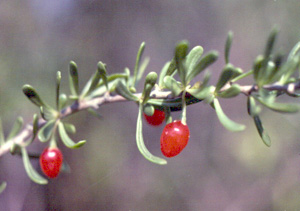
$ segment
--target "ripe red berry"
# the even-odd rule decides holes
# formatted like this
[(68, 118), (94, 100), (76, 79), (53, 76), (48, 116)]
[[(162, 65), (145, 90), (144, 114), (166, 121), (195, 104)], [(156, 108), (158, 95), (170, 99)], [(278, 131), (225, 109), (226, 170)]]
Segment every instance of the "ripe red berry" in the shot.
[(144, 112), (144, 116), (146, 120), (150, 125), (157, 126), (163, 123), (163, 122), (165, 118), (165, 112), (157, 109), (155, 109), (154, 114), (151, 116), (147, 116)]
[(40, 165), (42, 170), (44, 174), (50, 178), (54, 178), (57, 177), (60, 171), (62, 164), (63, 160), (63, 156), (61, 152), (58, 148), (46, 148), (42, 153), (40, 156)]
[(172, 157), (178, 155), (186, 146), (188, 142), (190, 135), (189, 129), (187, 125), (182, 123), (181, 121), (174, 121), (174, 122), (167, 124), (163, 130), (160, 141), (162, 154), (167, 157)]

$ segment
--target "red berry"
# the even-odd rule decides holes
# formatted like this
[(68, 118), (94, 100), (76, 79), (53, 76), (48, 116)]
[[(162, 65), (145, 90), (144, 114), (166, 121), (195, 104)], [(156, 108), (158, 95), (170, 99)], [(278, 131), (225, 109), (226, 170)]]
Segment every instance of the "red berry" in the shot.
[(167, 124), (163, 130), (160, 141), (162, 154), (167, 157), (172, 157), (178, 155), (186, 146), (188, 142), (190, 135), (189, 129), (187, 125), (183, 124), (180, 120)]
[(150, 125), (157, 126), (163, 123), (163, 122), (165, 118), (165, 112), (157, 109), (155, 109), (154, 114), (151, 116), (147, 116), (144, 112), (144, 116), (146, 120)]
[(50, 178), (54, 178), (57, 177), (60, 171), (62, 164), (63, 160), (63, 156), (61, 152), (58, 148), (46, 148), (42, 153), (40, 156), (40, 165), (42, 170), (44, 174)]

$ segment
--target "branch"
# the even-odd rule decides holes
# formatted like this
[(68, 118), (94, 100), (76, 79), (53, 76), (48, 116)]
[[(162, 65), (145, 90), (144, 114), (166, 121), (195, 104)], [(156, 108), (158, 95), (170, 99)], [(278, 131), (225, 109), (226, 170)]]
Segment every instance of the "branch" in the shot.
[[(60, 119), (63, 119), (75, 113), (88, 109), (88, 108), (99, 109), (100, 106), (104, 104), (118, 102), (127, 102), (129, 101), (120, 95), (111, 95), (108, 91), (104, 96), (95, 98), (88, 100), (82, 100), (74, 102), (73, 104), (61, 110), (60, 115)], [(12, 139), (8, 141), (0, 147), (0, 157), (10, 151), (11, 147), (15, 144), (22, 146), (24, 146), (26, 141), (32, 137), (32, 130), (33, 128), (31, 123), (28, 123), (20, 133)], [(294, 83), (290, 83), (286, 85), (275, 84), (267, 85), (263, 86), (264, 89), (271, 91), (278, 91), (286, 93), (290, 95), (296, 95), (295, 92), (298, 89), (300, 89), (300, 82), (296, 82)], [(150, 99), (174, 99), (181, 98), (181, 96), (173, 97), (171, 91), (161, 91), (157, 89), (151, 92)], [(255, 85), (247, 85), (241, 86), (241, 92), (247, 96), (254, 92), (258, 92), (258, 86), (254, 84)], [(40, 117), (38, 127), (40, 128), (47, 122)], [(231, 84), (227, 84), (221, 91), (222, 92), (230, 88)], [(139, 97), (143, 94), (139, 93), (136, 93), (135, 96)], [(189, 103), (191, 104), (198, 103), (197, 101)]]

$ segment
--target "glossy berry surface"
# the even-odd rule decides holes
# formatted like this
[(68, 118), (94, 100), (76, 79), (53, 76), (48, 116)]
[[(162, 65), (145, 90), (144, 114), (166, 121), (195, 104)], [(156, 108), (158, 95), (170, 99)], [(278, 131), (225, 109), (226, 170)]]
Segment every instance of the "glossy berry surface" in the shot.
[(179, 154), (186, 146), (188, 142), (190, 136), (190, 132), (188, 126), (184, 124), (180, 121), (174, 121), (174, 122), (167, 124), (163, 130), (160, 141), (162, 154), (167, 157), (173, 157)]
[(42, 153), (40, 156), (40, 165), (43, 172), (46, 176), (50, 178), (54, 178), (57, 177), (60, 171), (62, 164), (63, 160), (63, 156), (61, 152), (58, 148), (46, 148)]
[(147, 116), (144, 112), (144, 116), (146, 120), (150, 125), (154, 126), (158, 126), (162, 124), (165, 118), (165, 112), (157, 109), (155, 109), (154, 114), (151, 116)]

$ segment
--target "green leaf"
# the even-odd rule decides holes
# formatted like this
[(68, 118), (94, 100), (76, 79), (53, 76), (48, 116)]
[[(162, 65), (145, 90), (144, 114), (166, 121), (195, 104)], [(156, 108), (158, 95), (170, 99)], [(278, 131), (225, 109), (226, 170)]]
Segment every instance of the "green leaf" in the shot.
[(90, 80), (88, 81), (83, 90), (81, 96), (84, 97), (91, 93), (91, 92), (95, 90), (102, 76), (101, 74), (102, 74), (100, 69), (98, 67), (96, 71)]
[(176, 65), (179, 75), (180, 78), (183, 85), (186, 86), (186, 70), (184, 64), (184, 60), (187, 54), (188, 48), (188, 42), (186, 41), (180, 41), (182, 42), (178, 43), (175, 49), (175, 59)]
[(39, 115), (35, 114), (33, 116), (33, 135), (31, 140), (30, 143), (33, 142), (36, 137), (37, 134), (39, 129), (38, 124), (38, 116)]
[(300, 42), (298, 42), (292, 49), (289, 54), (288, 57), (287, 61), (288, 59), (288, 61), (294, 59), (292, 58), (299, 56), (296, 54), (299, 54), (300, 48)]
[(145, 81), (144, 88), (142, 95), (143, 103), (145, 104), (149, 98), (151, 91), (155, 84), (157, 80), (157, 76), (158, 77), (156, 72), (150, 72), (146, 77)]
[(210, 65), (217, 60), (218, 56), (218, 53), (216, 51), (212, 51), (203, 56), (202, 58), (194, 68), (193, 70), (189, 72), (186, 78), (187, 83), (188, 83), (199, 74), (206, 68)]
[(177, 69), (175, 57), (171, 60), (171, 61), (168, 68), (166, 72), (166, 75), (173, 75)]
[(0, 117), (0, 147), (5, 144), (5, 141), (3, 129), (2, 122), (2, 121)]
[(226, 66), (225, 66), (223, 71), (220, 76), (216, 86), (215, 93), (219, 92), (222, 87), (227, 83), (228, 83), (237, 73), (238, 75), (237, 70), (234, 66), (230, 64), (226, 64)]
[(182, 91), (181, 83), (176, 81), (172, 76), (166, 76), (164, 79), (164, 83), (166, 88), (172, 91), (172, 93), (174, 96), (178, 96)]
[(141, 79), (149, 63), (150, 59), (149, 57), (146, 57), (142, 62), (139, 67), (139, 69), (135, 84), (135, 88), (136, 87), (138, 83)]
[(247, 101), (247, 110), (249, 115), (253, 117), (258, 115), (261, 111), (261, 109), (258, 105), (257, 107), (255, 100), (253, 96), (248, 96)]
[(51, 120), (57, 118), (59, 115), (58, 111), (55, 110), (49, 107), (42, 107), (44, 106), (40, 107), (40, 112), (42, 116), (42, 118), (48, 121), (49, 120)]
[(78, 96), (79, 92), (78, 73), (78, 69), (76, 63), (73, 61), (71, 61), (69, 65), (69, 83), (71, 94), (75, 96)]
[(191, 94), (193, 96), (198, 99), (203, 100), (209, 97), (213, 92), (214, 88), (211, 86), (202, 88), (197, 89), (193, 89), (193, 88), (187, 90), (187, 92)]
[(6, 189), (7, 183), (6, 182), (2, 182), (0, 186), (0, 194)]
[(13, 126), (8, 136), (7, 135), (7, 140), (9, 140), (13, 138), (15, 136), (20, 132), (24, 122), (22, 117), (18, 117)]
[(218, 94), (219, 97), (225, 98), (229, 98), (237, 96), (241, 92), (241, 88), (238, 84), (234, 84), (232, 85), (227, 89), (219, 93)]
[[(180, 97), (173, 99), (151, 99), (151, 98), (146, 102), (155, 106), (162, 107), (169, 107), (172, 112), (177, 111), (181, 111), (182, 109), (182, 98)], [(201, 100), (194, 97), (190, 95), (186, 95), (185, 99), (186, 101), (186, 105), (188, 105), (200, 102)]]
[(228, 34), (226, 41), (225, 48), (225, 61), (227, 65), (229, 63), (229, 59), (230, 51), (232, 43), (233, 37), (233, 32), (231, 31), (229, 31)]
[(56, 83), (56, 108), (59, 109), (59, 96), (60, 90), (61, 76), (61, 72), (59, 71), (57, 72)]
[(263, 60), (264, 62), (264, 57), (261, 55), (257, 56), (257, 57), (254, 62), (253, 69), (253, 73), (255, 81), (258, 81), (259, 80), (260, 72), (262, 68)]
[(200, 60), (203, 53), (203, 48), (201, 46), (197, 46), (193, 48), (186, 57), (186, 62), (185, 62), (187, 70), (187, 75), (195, 69), (195, 68), (198, 64)]
[(116, 92), (120, 95), (128, 100), (133, 101), (138, 101), (139, 99), (138, 97), (132, 94), (121, 80), (119, 80), (116, 87)]
[(240, 124), (233, 121), (226, 116), (221, 107), (219, 103), (218, 99), (215, 98), (213, 101), (214, 109), (215, 107), (216, 113), (217, 115), (219, 120), (223, 126), (227, 129), (231, 131), (238, 132), (236, 131), (241, 131), (245, 129), (245, 125)]
[(142, 42), (139, 49), (137, 54), (135, 66), (134, 71), (133, 80), (131, 86), (135, 87), (136, 85), (137, 77), (139, 73), (139, 71), (140, 61), (145, 48), (145, 42)]
[(160, 165), (164, 165), (168, 163), (167, 162), (166, 160), (153, 155), (149, 152), (144, 143), (142, 131), (142, 120), (143, 104), (141, 103), (139, 103), (139, 111), (137, 120), (136, 137), (137, 146), (141, 154), (148, 160), (152, 162)]
[(271, 140), (268, 134), (264, 128), (260, 119), (259, 116), (254, 116), (253, 118), (257, 129), (261, 138), (262, 138), (264, 144), (269, 147), (271, 146)]
[(100, 76), (108, 91), (109, 88), (108, 87), (108, 82), (106, 70), (106, 65), (101, 62), (98, 62), (97, 66), (98, 70), (98, 71), (100, 74)]
[(86, 140), (82, 140), (76, 143), (75, 144), (71, 138), (70, 138), (66, 132), (64, 125), (62, 122), (59, 122), (58, 127), (59, 133), (62, 141), (65, 145), (66, 146), (69, 148), (78, 148), (82, 146), (86, 143)]
[(90, 114), (100, 119), (102, 118), (102, 115), (96, 111), (96, 110), (92, 108), (88, 108), (87, 110), (89, 113)]
[(31, 102), (39, 107), (43, 106), (47, 106), (41, 99), (35, 89), (31, 86), (27, 84), (23, 86), (23, 92)]
[(73, 134), (77, 133), (76, 132), (76, 128), (73, 124), (64, 122), (63, 124), (66, 131), (67, 132)]
[(58, 109), (60, 110), (64, 108), (66, 106), (67, 102), (68, 99), (66, 94), (60, 94), (59, 97), (59, 105)]
[(38, 137), (41, 142), (47, 142), (50, 138), (53, 133), (53, 131), (55, 124), (56, 120), (49, 120), (39, 131), (38, 133)]
[(26, 150), (26, 148), (22, 147), (21, 149), (23, 161), (26, 172), (30, 179), (34, 182), (38, 184), (43, 185), (47, 184), (48, 182), (45, 178), (38, 174), (34, 168), (32, 166), (30, 162), (30, 160)]
[(263, 105), (274, 111), (278, 112), (287, 113), (294, 113), (298, 112), (300, 108), (299, 105), (287, 103), (278, 103), (270, 101), (265, 100), (259, 97), (255, 97), (256, 99), (257, 100)]
[(167, 71), (169, 67), (171, 62), (167, 62), (163, 67), (160, 73), (158, 85), (160, 86), (158, 87), (164, 88), (164, 79), (166, 75), (167, 77)]
[(267, 64), (268, 61), (274, 46), (277, 34), (278, 34), (278, 29), (275, 27), (274, 27), (271, 32), (268, 38), (267, 43), (265, 48), (264, 57)]

